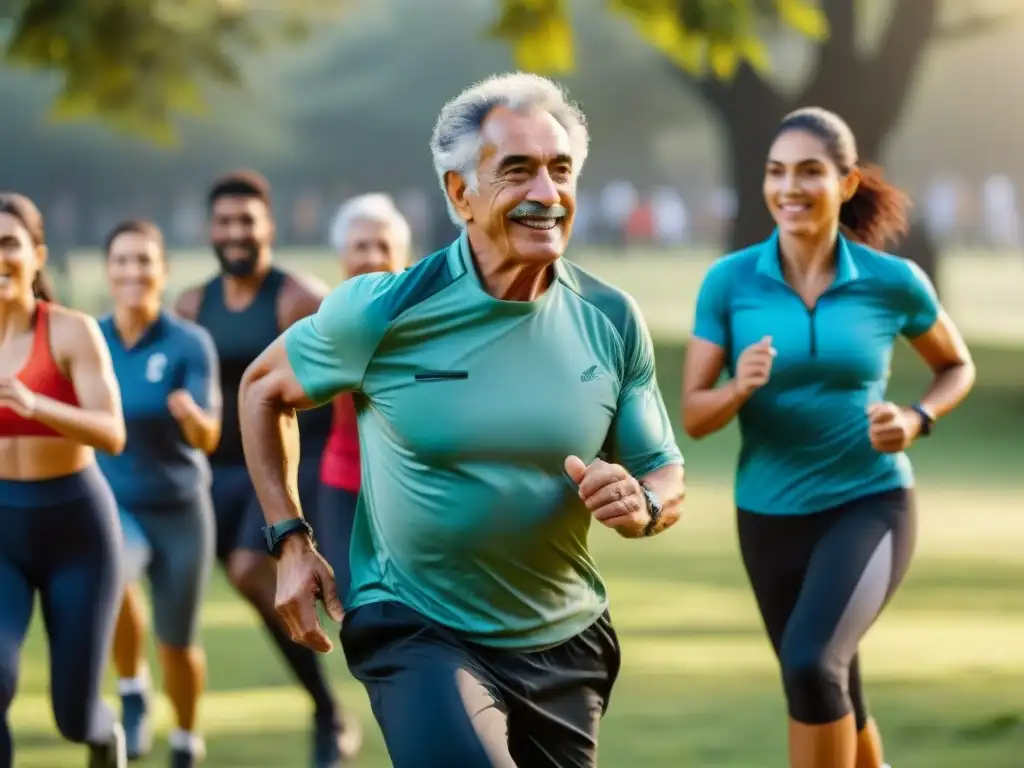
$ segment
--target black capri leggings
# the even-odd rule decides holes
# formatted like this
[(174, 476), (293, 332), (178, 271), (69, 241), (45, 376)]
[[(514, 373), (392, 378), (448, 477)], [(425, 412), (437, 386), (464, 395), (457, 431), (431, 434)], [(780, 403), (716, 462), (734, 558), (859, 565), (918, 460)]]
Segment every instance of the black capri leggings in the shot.
[(115, 721), (113, 712), (100, 698), (103, 676), (121, 596), (120, 531), (117, 508), (111, 490), (97, 468), (93, 466), (73, 475), (44, 481), (0, 481), (0, 733), (0, 766), (11, 767), (13, 748), (7, 717), (17, 687), (20, 653), (31, 618), (35, 594), (39, 592), (49, 645), (52, 706), (57, 727), (68, 741), (102, 744), (110, 741)]
[(808, 515), (767, 515), (738, 510), (738, 532), (743, 559), (768, 634), (779, 659), (790, 717), (804, 724), (823, 724), (835, 721), (854, 711), (858, 731), (869, 721), (858, 665), (858, 644), (897, 588), (909, 567), (916, 538), (916, 511), (912, 490), (897, 489), (862, 497), (826, 511)]

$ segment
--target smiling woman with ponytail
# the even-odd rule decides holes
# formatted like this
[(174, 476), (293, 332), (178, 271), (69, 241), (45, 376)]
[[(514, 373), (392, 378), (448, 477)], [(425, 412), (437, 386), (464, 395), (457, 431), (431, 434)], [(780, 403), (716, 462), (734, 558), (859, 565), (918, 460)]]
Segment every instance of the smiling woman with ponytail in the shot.
[[(721, 259), (708, 272), (701, 287), (684, 372), (683, 423), (695, 439), (714, 433), (738, 416), (743, 444), (735, 487), (740, 549), (766, 629), (779, 660), (790, 718), (789, 740), (791, 768), (881, 768), (884, 764), (879, 734), (868, 714), (861, 682), (858, 645), (908, 570), (915, 539), (916, 520), (913, 471), (905, 452), (968, 394), (974, 382), (974, 365), (960, 334), (942, 308), (930, 281), (915, 264), (880, 250), (907, 232), (907, 196), (886, 181), (880, 168), (860, 163), (853, 133), (840, 117), (817, 107), (793, 111), (782, 120), (766, 161), (763, 192), (777, 228), (767, 240)], [(884, 400), (895, 339), (902, 334), (933, 371), (933, 382), (919, 402), (900, 406)], [(723, 368), (730, 376), (724, 384), (717, 383)]]
[(16, 764), (6, 716), (16, 689), (20, 648), (29, 625), (36, 593), (40, 595), (50, 647), (53, 714), (60, 733), (69, 741), (87, 744), (93, 768), (119, 768), (125, 764), (124, 732), (100, 694), (120, 593), (120, 535), (116, 506), (110, 489), (96, 465), (95, 449), (116, 454), (124, 447), (125, 431), (120, 399), (106, 345), (93, 318), (52, 303), (53, 294), (41, 270), (47, 258), (42, 216), (32, 201), (18, 194), (0, 194), (0, 437), (0, 670), (0, 766)]

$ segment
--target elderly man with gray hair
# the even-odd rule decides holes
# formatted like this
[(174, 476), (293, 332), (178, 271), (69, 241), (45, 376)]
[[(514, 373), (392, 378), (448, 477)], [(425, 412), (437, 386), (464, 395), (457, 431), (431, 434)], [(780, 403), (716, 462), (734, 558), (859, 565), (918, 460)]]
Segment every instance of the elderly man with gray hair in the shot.
[(277, 607), (295, 639), (321, 651), (332, 647), (314, 608), (318, 597), (336, 620), (343, 612), (330, 571), (308, 533), (295, 493), (296, 411), (348, 391), (356, 394), (364, 478), (351, 549), (352, 584), (344, 598), (342, 641), (350, 669), (366, 688), (396, 768), (480, 767), (581, 768), (596, 765), (598, 727), (619, 668), (619, 647), (608, 611), (607, 591), (586, 544), (592, 519), (633, 540), (660, 534), (678, 520), (684, 492), (682, 462), (656, 381), (651, 338), (634, 300), (562, 258), (571, 233), (577, 182), (589, 145), (584, 116), (555, 83), (534, 75), (511, 73), (473, 85), (442, 108), (431, 144), (438, 179), (461, 235), (449, 246), (399, 274), (373, 274), (346, 281), (327, 298), (317, 314), (284, 333), (248, 370), (241, 396), (246, 457), (266, 515), (268, 544), (279, 557)]

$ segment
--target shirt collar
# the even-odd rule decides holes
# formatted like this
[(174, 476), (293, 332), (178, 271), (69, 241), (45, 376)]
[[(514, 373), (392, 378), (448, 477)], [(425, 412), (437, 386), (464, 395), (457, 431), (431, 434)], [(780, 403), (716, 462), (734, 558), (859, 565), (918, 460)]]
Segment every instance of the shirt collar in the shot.
[(482, 284), (472, 257), (472, 251), (467, 232), (464, 228), (458, 238), (448, 247), (447, 256), (448, 263), (454, 278), (466, 273), (476, 290), (496, 305), (513, 312), (518, 311), (526, 313), (534, 310), (544, 305), (559, 283), (573, 282), (568, 278), (568, 272), (561, 257), (554, 262), (554, 279), (548, 290), (534, 301), (505, 301), (494, 298), (487, 293)]
[[(781, 267), (781, 254), (779, 244), (779, 232), (776, 228), (770, 237), (760, 244), (760, 252), (757, 262), (757, 272), (780, 282), (785, 282)], [(837, 238), (836, 261), (836, 276), (832, 288), (860, 279), (860, 274), (852, 250), (851, 243), (841, 232)]]

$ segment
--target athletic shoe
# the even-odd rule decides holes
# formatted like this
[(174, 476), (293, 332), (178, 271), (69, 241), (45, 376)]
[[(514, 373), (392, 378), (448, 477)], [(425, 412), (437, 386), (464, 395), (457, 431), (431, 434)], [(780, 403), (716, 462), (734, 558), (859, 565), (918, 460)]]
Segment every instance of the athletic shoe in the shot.
[(196, 768), (199, 764), (201, 758), (191, 751), (185, 750), (171, 750), (170, 755), (170, 768)]
[(362, 747), (362, 734), (358, 724), (350, 719), (343, 719), (340, 723), (336, 721), (315, 721), (313, 738), (314, 768), (337, 768), (356, 757)]
[(122, 721), (124, 726), (128, 759), (134, 761), (147, 756), (153, 747), (153, 739), (151, 727), (149, 720), (149, 697), (147, 692), (132, 692), (121, 694), (122, 714)]
[(171, 733), (169, 738), (170, 752), (170, 768), (195, 768), (206, 756), (205, 743), (201, 737), (180, 730), (176, 730)]
[(125, 733), (123, 726), (119, 723), (115, 723), (110, 738), (106, 743), (95, 745), (89, 745), (89, 757), (88, 768), (126, 768), (127, 764)]

